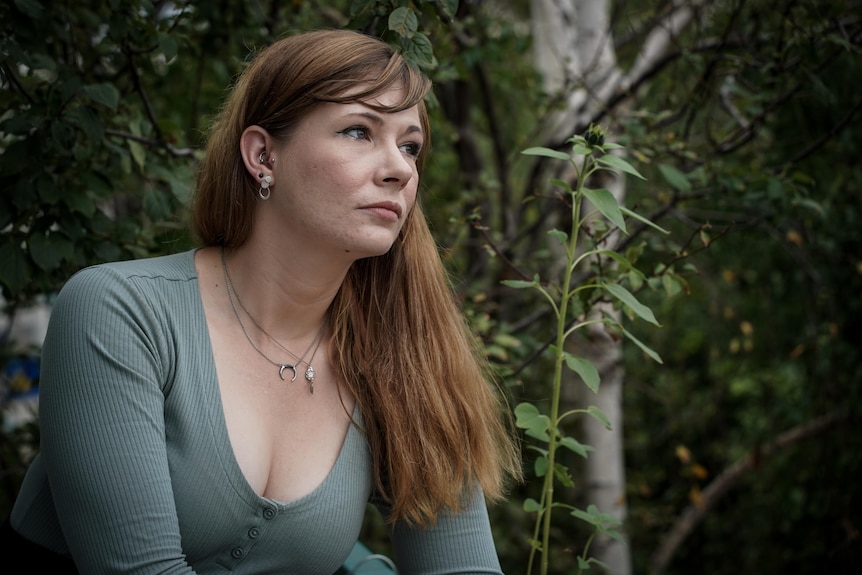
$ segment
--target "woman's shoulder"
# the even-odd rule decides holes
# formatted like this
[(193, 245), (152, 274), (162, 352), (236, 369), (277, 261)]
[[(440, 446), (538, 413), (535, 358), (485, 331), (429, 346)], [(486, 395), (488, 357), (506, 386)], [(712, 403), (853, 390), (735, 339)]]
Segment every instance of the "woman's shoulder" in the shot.
[(154, 257), (98, 264), (84, 268), (73, 275), (67, 283), (86, 281), (105, 281), (111, 278), (121, 280), (135, 277), (148, 278), (163, 278), (169, 280), (187, 280), (196, 278), (196, 272), (194, 262), (195, 249), (184, 252)]
[(141, 303), (152, 298), (143, 294), (152, 290), (165, 296), (169, 295), (164, 288), (164, 282), (178, 286), (189, 284), (197, 278), (194, 262), (194, 250), (169, 255), (140, 259), (98, 264), (81, 269), (69, 278), (61, 289), (55, 302), (56, 306), (70, 305), (79, 306), (100, 305), (104, 302), (122, 300), (130, 304), (135, 301)]

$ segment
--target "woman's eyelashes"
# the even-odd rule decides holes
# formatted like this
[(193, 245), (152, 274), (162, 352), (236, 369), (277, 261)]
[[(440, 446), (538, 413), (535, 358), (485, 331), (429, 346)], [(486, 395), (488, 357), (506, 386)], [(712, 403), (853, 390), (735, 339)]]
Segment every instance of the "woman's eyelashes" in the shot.
[(422, 144), (415, 142), (410, 142), (403, 144), (399, 147), (403, 152), (409, 155), (415, 159), (419, 156), (422, 148)]
[(352, 126), (348, 128), (339, 132), (339, 133), (348, 137), (356, 140), (369, 139), (369, 131), (366, 127), (360, 126)]
[[(370, 129), (364, 126), (358, 125), (356, 126), (352, 126), (343, 130), (338, 133), (354, 140), (371, 140), (371, 134)], [(416, 159), (420, 154), (423, 145), (420, 142), (410, 141), (399, 145), (399, 149), (404, 153)]]

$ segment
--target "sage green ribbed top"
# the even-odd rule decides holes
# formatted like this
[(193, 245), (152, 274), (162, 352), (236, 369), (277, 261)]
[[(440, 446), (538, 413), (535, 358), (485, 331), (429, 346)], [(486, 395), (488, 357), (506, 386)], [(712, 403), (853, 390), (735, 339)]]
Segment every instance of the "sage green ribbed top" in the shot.
[[(246, 481), (235, 458), (226, 429), (210, 342), (194, 264), (194, 250), (171, 256), (96, 266), (77, 273), (63, 288), (54, 307), (43, 351), (40, 393), (41, 451), (30, 468), (12, 514), (12, 525), (21, 535), (56, 552), (72, 555), (81, 574), (262, 574), (330, 575), (340, 567), (357, 539), (373, 486), (370, 453), (362, 433), (351, 425), (333, 469), (317, 490), (294, 502), (282, 503), (259, 496)], [(466, 513), (441, 517), (434, 528), (427, 531), (395, 523), (390, 530), (400, 574), (500, 573), (483, 497), (478, 492)]]

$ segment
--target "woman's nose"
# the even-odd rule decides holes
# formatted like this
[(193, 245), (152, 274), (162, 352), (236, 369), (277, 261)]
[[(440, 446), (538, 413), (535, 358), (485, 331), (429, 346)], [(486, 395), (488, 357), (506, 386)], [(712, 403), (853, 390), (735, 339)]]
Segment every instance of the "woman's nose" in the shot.
[(381, 181), (385, 183), (391, 184), (395, 183), (399, 184), (399, 188), (405, 186), (413, 176), (415, 172), (415, 161), (407, 154), (401, 150), (399, 146), (395, 145), (391, 145), (386, 147), (379, 172)]

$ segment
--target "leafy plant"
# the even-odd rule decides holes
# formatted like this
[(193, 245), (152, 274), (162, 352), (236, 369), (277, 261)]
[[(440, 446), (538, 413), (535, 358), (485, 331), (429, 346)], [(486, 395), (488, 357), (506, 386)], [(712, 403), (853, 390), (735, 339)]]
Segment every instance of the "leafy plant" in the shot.
[[(524, 501), (524, 511), (537, 513), (527, 574), (532, 572), (536, 554), (541, 553), (540, 573), (547, 574), (549, 565), (549, 547), (553, 509), (562, 508), (591, 526), (592, 532), (578, 560), (578, 573), (602, 562), (588, 556), (590, 544), (597, 533), (601, 533), (620, 540), (619, 521), (590, 504), (585, 510), (553, 500), (555, 484), (573, 485), (567, 469), (557, 459), (558, 450), (563, 447), (586, 459), (592, 448), (565, 434), (561, 426), (569, 417), (588, 414), (610, 430), (611, 424), (603, 412), (595, 406), (569, 410), (561, 414), (561, 393), (564, 367), (574, 371), (591, 391), (597, 394), (600, 383), (600, 373), (590, 361), (566, 351), (566, 342), (574, 333), (593, 325), (600, 325), (616, 338), (626, 337), (660, 364), (661, 358), (623, 326), (616, 316), (595, 304), (609, 301), (625, 309), (629, 315), (659, 326), (651, 309), (641, 303), (625, 284), (643, 286), (645, 277), (628, 258), (604, 246), (615, 229), (626, 233), (626, 216), (666, 233), (663, 229), (619, 203), (610, 190), (588, 188), (586, 184), (595, 173), (604, 171), (644, 178), (635, 168), (613, 151), (623, 149), (620, 145), (606, 142), (601, 127), (591, 126), (583, 135), (575, 136), (566, 141), (572, 146), (569, 153), (543, 147), (524, 149), (523, 154), (568, 162), (575, 171), (575, 186), (556, 178), (550, 181), (562, 190), (571, 207), (571, 232), (551, 229), (549, 234), (565, 251), (565, 266), (560, 283), (543, 281), (537, 273), (531, 281), (505, 280), (503, 284), (516, 289), (535, 289), (552, 308), (556, 322), (555, 343), (550, 347), (554, 357), (553, 381), (549, 413), (542, 413), (534, 403), (522, 403), (515, 407), (516, 425), (540, 444), (527, 447), (537, 453), (533, 472), (543, 481), (540, 500), (529, 498)], [(589, 268), (587, 281), (574, 286), (575, 272)], [(609, 225), (596, 219), (603, 215)]]

